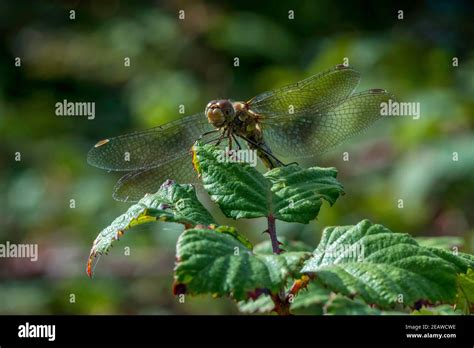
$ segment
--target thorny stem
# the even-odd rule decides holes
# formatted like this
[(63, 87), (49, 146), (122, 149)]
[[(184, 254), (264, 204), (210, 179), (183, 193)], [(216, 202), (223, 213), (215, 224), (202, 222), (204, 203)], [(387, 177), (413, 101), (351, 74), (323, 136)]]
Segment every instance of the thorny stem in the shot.
[(279, 315), (283, 316), (284, 315), (291, 315), (290, 310), (290, 304), (287, 298), (283, 297), (282, 299), (282, 292), (284, 296), (284, 290), (279, 294), (272, 294), (271, 297), (273, 301), (275, 306), (273, 310)]
[[(280, 290), (278, 294), (272, 294), (271, 297), (275, 305), (274, 310), (278, 315), (291, 315), (290, 311), (291, 299), (294, 298), (301, 289), (306, 288), (311, 278), (307, 276), (303, 276), (299, 279), (295, 280), (288, 292), (286, 292), (284, 288)], [(272, 215), (267, 216), (268, 226), (268, 230), (266, 231), (270, 236), (272, 248), (274, 254), (281, 254), (284, 250), (280, 248), (281, 243), (277, 239), (275, 219)]]
[(276, 230), (275, 219), (272, 215), (269, 215), (267, 219), (268, 223), (268, 230), (267, 230), (271, 240), (272, 248), (274, 254), (279, 254), (283, 251), (280, 248), (280, 243), (277, 238)]
[[(271, 297), (275, 305), (274, 310), (278, 315), (290, 315), (290, 304), (287, 297), (284, 288), (277, 294), (273, 294)], [(276, 229), (275, 218), (271, 215), (267, 216), (268, 225), (268, 229), (267, 231), (270, 237), (272, 248), (274, 254), (279, 254), (283, 251), (280, 248), (280, 243), (277, 238)]]

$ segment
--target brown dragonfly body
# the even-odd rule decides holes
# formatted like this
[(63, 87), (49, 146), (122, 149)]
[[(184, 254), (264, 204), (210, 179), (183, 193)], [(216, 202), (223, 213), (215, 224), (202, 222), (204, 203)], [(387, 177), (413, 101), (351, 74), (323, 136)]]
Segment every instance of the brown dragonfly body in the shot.
[(259, 123), (259, 115), (251, 110), (248, 102), (233, 102), (229, 100), (213, 100), (206, 105), (205, 113), (210, 124), (214, 126), (221, 135), (220, 139), (227, 138), (230, 150), (234, 140), (239, 148), (241, 148), (236, 136), (245, 140), (250, 150), (256, 150), (259, 157), (264, 165), (269, 169), (274, 168), (283, 164), (282, 162), (272, 155), (271, 149), (265, 144), (262, 128)]

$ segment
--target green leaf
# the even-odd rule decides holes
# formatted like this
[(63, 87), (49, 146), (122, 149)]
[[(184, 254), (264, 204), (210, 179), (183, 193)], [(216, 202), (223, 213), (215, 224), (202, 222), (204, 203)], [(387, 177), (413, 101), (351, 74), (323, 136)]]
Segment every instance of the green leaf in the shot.
[(153, 195), (148, 195), (143, 198), (144, 204), (148, 206), (148, 211), (150, 215), (156, 216), (164, 221), (168, 221), (182, 223), (188, 226), (194, 226), (199, 224), (206, 225), (214, 224), (213, 218), (197, 198), (195, 190), (193, 186), (188, 184), (178, 184), (171, 180), (167, 180), (160, 188), (158, 192)]
[(419, 300), (440, 301), (453, 303), (456, 292), (456, 269), (455, 265), (436, 255), (426, 248), (420, 246), (412, 237), (407, 234), (394, 233), (381, 225), (373, 224), (367, 219), (354, 226), (330, 227), (325, 229), (320, 243), (310, 259), (306, 261), (302, 273), (315, 273), (318, 279), (332, 290), (349, 297), (360, 295), (368, 304), (376, 304), (383, 308), (393, 307), (403, 296), (403, 304), (412, 305)]
[(109, 226), (102, 230), (95, 240), (91, 249), (87, 267), (87, 273), (92, 276), (94, 266), (91, 264), (96, 260), (98, 260), (97, 256), (107, 252), (114, 241), (119, 239), (123, 235), (125, 231), (139, 225), (157, 221), (164, 221), (184, 224), (187, 228), (201, 224), (206, 225), (214, 224), (212, 217), (197, 199), (195, 191), (192, 185), (180, 185), (168, 179), (155, 194), (148, 194), (138, 202), (130, 207), (126, 212), (115, 219)]
[(316, 281), (311, 281), (305, 289), (300, 290), (296, 296), (291, 304), (291, 309), (292, 313), (301, 314), (323, 314), (323, 306), (328, 302), (329, 298), (331, 292), (327, 289), (323, 287)]
[(336, 180), (337, 172), (336, 168), (322, 168), (316, 167), (303, 169), (295, 165), (276, 168), (264, 174), (272, 183), (271, 191), (273, 192), (271, 204), (272, 215), (276, 218), (283, 221), (292, 222), (307, 223), (316, 218), (319, 212), (323, 199), (333, 205), (336, 201), (338, 197), (344, 193), (342, 185)]
[(204, 229), (191, 229), (183, 232), (177, 243), (177, 261), (175, 269), (175, 289), (182, 289), (189, 294), (201, 294), (208, 293), (218, 296), (229, 295), (238, 300), (245, 300), (249, 294), (259, 289), (267, 289), (272, 293), (278, 292), (285, 284), (288, 278), (296, 276), (304, 260), (310, 254), (305, 252), (290, 252), (279, 255), (259, 255), (254, 253), (235, 236), (218, 230)]
[(410, 314), (415, 315), (458, 315), (463, 314), (462, 311), (453, 309), (453, 306), (446, 304), (442, 305), (436, 306), (424, 306), (418, 310), (415, 310)]
[(458, 291), (456, 301), (456, 308), (466, 314), (474, 313), (474, 269), (469, 269), (466, 274), (459, 274), (457, 277), (457, 285)]
[(365, 303), (362, 299), (358, 298), (351, 299), (338, 294), (331, 293), (331, 291), (323, 287), (318, 280), (309, 283), (306, 289), (301, 290), (295, 298), (291, 306), (291, 312), (295, 314), (314, 315), (328, 314), (333, 315), (390, 315), (394, 314), (398, 315), (407, 313), (402, 312), (388, 311), (382, 311), (377, 308), (371, 307)]
[(255, 299), (251, 299), (243, 301), (238, 302), (238, 307), (240, 312), (245, 313), (267, 313), (273, 310), (275, 306), (273, 301), (270, 296), (266, 295), (262, 295)]
[(294, 165), (276, 168), (263, 175), (248, 164), (226, 162), (219, 159), (222, 150), (212, 145), (203, 145), (195, 144), (194, 149), (194, 163), (201, 176), (204, 187), (214, 201), (218, 204), (225, 215), (234, 219), (263, 217), (271, 215), (280, 220), (291, 222), (307, 223), (315, 218), (318, 214), (323, 200), (327, 201), (332, 205), (343, 192), (342, 186), (336, 179), (337, 171), (333, 168), (312, 168), (304, 169)]
[(466, 273), (469, 268), (474, 268), (474, 260), (471, 255), (466, 254), (437, 248), (426, 248), (430, 251), (437, 256), (452, 264), (455, 268), (457, 273)]
[(194, 147), (194, 164), (200, 174), (204, 187), (214, 201), (216, 201), (225, 215), (236, 219), (243, 218), (255, 218), (269, 215), (268, 204), (271, 183), (260, 173), (253, 167), (246, 163), (233, 163), (219, 160), (220, 155), (223, 150), (211, 145), (202, 145), (196, 144)]
[(251, 242), (244, 236), (239, 233), (234, 227), (228, 226), (216, 226), (212, 225), (211, 228), (217, 232), (227, 234), (238, 240), (241, 243), (247, 248), (252, 251), (253, 247), (253, 246)]
[(376, 308), (371, 307), (359, 299), (351, 299), (339, 295), (333, 296), (330, 301), (325, 308), (325, 314), (334, 315), (378, 315), (382, 314), (382, 311)]
[(299, 292), (291, 305), (291, 312), (295, 314), (316, 315), (326, 314), (337, 315), (393, 315), (408, 314), (403, 312), (387, 311), (382, 311), (377, 308), (371, 307), (364, 302), (359, 298), (350, 299), (341, 295), (336, 295), (326, 288), (325, 289), (318, 280), (316, 280), (309, 283), (307, 287)]
[(329, 301), (326, 305), (324, 309), (325, 314), (332, 315), (405, 315), (408, 313), (397, 311), (384, 311), (374, 307), (368, 305), (359, 298), (350, 299), (346, 297), (339, 295), (333, 295)]
[(465, 244), (463, 238), (455, 236), (444, 236), (440, 237), (418, 237), (414, 239), (422, 246), (432, 248), (451, 249), (454, 247), (461, 247)]

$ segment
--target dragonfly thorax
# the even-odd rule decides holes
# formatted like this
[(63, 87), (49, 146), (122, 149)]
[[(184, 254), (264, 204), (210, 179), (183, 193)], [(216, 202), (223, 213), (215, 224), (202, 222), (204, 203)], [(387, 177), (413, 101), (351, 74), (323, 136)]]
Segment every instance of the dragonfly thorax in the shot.
[(248, 103), (242, 102), (232, 102), (229, 100), (213, 100), (207, 104), (205, 111), (209, 123), (220, 130), (225, 138), (229, 139), (231, 137), (235, 135), (252, 142), (248, 145), (252, 148), (263, 144), (263, 135), (259, 124), (257, 115), (249, 109)]
[(254, 113), (249, 110), (247, 103), (241, 102), (232, 102), (229, 100), (213, 100), (206, 105), (205, 113), (209, 123), (215, 127), (223, 130), (232, 129), (237, 135), (242, 134), (248, 134), (248, 137), (258, 129), (257, 120)]

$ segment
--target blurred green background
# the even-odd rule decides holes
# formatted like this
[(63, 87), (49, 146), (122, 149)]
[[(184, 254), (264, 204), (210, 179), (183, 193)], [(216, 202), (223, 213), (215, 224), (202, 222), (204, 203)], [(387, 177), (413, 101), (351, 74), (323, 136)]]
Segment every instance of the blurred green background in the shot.
[[(468, 1), (423, 1), (384, 5), (377, 1), (354, 2), (322, 1), (268, 2), (224, 1), (67, 1), (1, 2), (0, 7), (0, 135), (0, 243), (39, 243), (39, 261), (31, 262), (27, 259), (0, 259), (0, 313), (31, 314), (65, 313), (96, 314), (237, 314), (233, 301), (205, 296), (187, 299), (183, 305), (171, 293), (175, 243), (181, 229), (176, 225), (158, 224), (127, 233), (99, 263), (94, 280), (87, 279), (85, 267), (90, 246), (98, 233), (129, 206), (112, 200), (112, 189), (119, 176), (86, 165), (86, 153), (97, 140), (161, 124), (180, 117), (177, 106), (184, 103), (187, 115), (202, 111), (209, 100), (217, 98), (248, 99), (261, 92), (299, 80), (343, 62), (344, 56), (363, 75), (358, 91), (370, 88), (386, 88), (402, 101), (421, 102), (421, 118), (393, 117), (380, 121), (368, 131), (307, 164), (336, 167), (347, 194), (332, 208), (325, 204), (317, 221), (307, 225), (278, 223), (278, 232), (290, 239), (303, 240), (315, 246), (325, 225), (354, 224), (366, 217), (393, 230), (419, 236), (459, 236), (463, 241), (462, 251), (474, 252), (474, 132), (474, 35), (473, 4)], [(204, 194), (200, 197), (221, 223), (233, 224), (254, 243), (265, 240), (265, 220), (226, 221)], [(96, 119), (81, 117), (56, 117), (54, 103), (64, 100), (96, 102)], [(350, 162), (341, 159), (344, 151), (350, 152)], [(178, 20), (179, 10), (185, 10), (185, 20)], [(130, 57), (131, 67), (124, 67), (124, 57)], [(234, 57), (240, 57), (240, 67), (233, 67)], [(397, 208), (398, 199), (404, 199), (404, 209)], [(452, 57), (459, 58), (459, 67), (453, 67)], [(15, 67), (15, 57), (21, 57), (21, 67)], [(452, 161), (452, 152), (458, 152), (459, 161)], [(294, 10), (295, 20), (288, 19), (289, 10)], [(70, 199), (77, 201), (74, 210), (69, 207)], [(70, 10), (75, 9), (75, 20), (69, 19)], [(15, 152), (21, 152), (21, 161), (15, 161)], [(123, 255), (125, 247), (130, 247), (130, 256)], [(398, 19), (398, 10), (403, 10), (404, 19)], [(70, 302), (70, 294), (76, 295), (75, 303)]]

